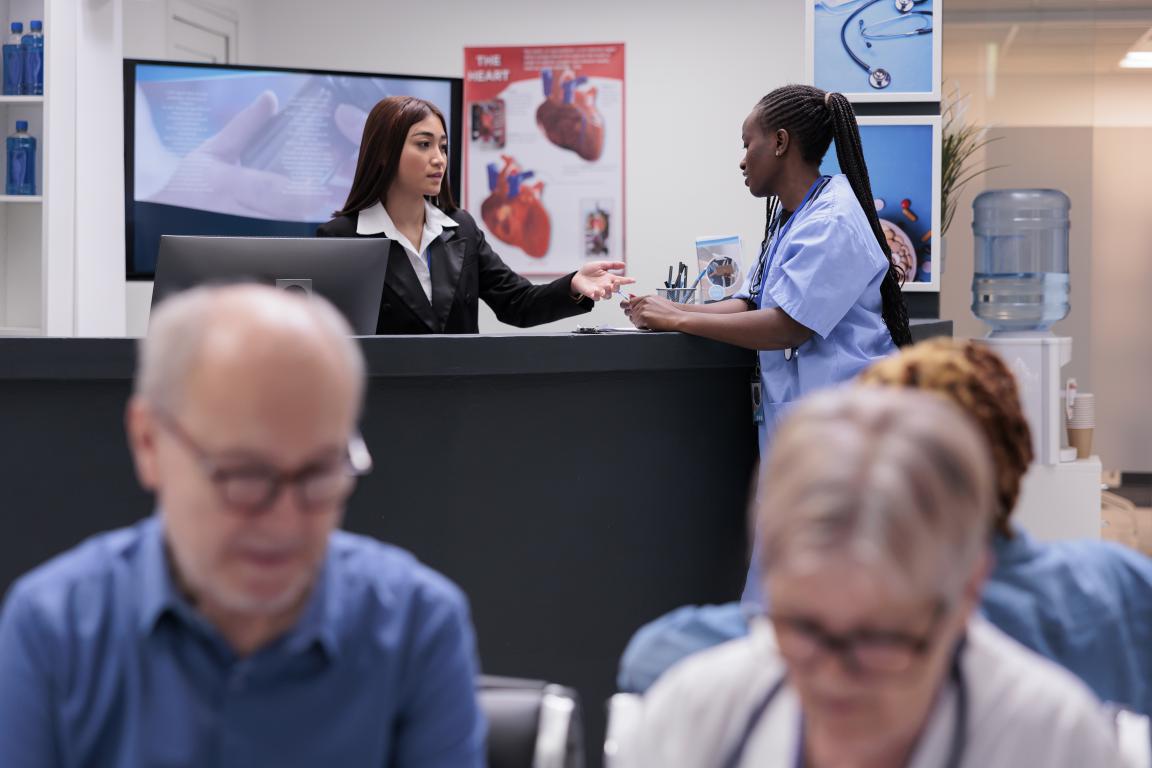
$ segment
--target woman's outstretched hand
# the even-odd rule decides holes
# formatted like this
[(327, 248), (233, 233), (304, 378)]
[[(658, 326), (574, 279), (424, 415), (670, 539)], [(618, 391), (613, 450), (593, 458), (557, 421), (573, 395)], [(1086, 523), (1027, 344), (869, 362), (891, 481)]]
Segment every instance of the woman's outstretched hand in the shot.
[(615, 274), (609, 270), (623, 270), (626, 266), (623, 262), (601, 261), (593, 261), (585, 264), (573, 277), (571, 283), (571, 291), (594, 300), (610, 299), (621, 286), (635, 283), (634, 279)]

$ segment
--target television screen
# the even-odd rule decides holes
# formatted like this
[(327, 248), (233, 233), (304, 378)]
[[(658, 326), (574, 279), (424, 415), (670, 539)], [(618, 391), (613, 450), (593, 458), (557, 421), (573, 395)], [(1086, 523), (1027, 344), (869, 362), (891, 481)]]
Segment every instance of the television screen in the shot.
[(459, 200), (461, 80), (446, 78), (125, 60), (125, 117), (127, 278), (152, 280), (162, 234), (195, 235), (308, 237), (344, 203), (351, 186), (363, 127), (369, 110), (382, 98), (393, 95), (415, 95), (436, 104), (448, 119), (450, 176), (454, 196)]

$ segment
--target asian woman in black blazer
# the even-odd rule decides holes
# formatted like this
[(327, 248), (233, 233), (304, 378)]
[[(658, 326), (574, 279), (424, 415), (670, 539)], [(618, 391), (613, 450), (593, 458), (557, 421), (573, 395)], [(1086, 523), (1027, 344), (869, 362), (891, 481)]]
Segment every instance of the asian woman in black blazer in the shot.
[(511, 270), (491, 248), (473, 218), (453, 201), (448, 181), (446, 123), (441, 112), (432, 103), (413, 97), (388, 97), (377, 104), (370, 113), (365, 126), (352, 188), (343, 209), (317, 230), (317, 237), (386, 237), (392, 240), (378, 324), (377, 334), (478, 333), (478, 300), (483, 299), (503, 322), (523, 328), (588, 312), (596, 299), (610, 299), (618, 287), (634, 281), (610, 272), (626, 267), (622, 262), (590, 261), (579, 270), (544, 285), (535, 285)]

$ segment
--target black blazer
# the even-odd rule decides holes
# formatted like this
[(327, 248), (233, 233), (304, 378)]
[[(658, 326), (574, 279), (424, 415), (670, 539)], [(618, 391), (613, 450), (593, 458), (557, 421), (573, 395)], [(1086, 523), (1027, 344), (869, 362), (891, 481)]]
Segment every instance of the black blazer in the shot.
[[(376, 334), (478, 333), (478, 300), (483, 298), (502, 322), (519, 327), (528, 327), (588, 312), (595, 303), (590, 299), (573, 300), (571, 292), (572, 273), (547, 284), (535, 285), (511, 270), (491, 248), (470, 214), (460, 208), (449, 216), (460, 226), (447, 228), (430, 246), (432, 300), (430, 304), (402, 246), (394, 241), (391, 245)], [(358, 212), (333, 219), (317, 229), (317, 237), (357, 237)], [(381, 233), (370, 237), (387, 237)]]

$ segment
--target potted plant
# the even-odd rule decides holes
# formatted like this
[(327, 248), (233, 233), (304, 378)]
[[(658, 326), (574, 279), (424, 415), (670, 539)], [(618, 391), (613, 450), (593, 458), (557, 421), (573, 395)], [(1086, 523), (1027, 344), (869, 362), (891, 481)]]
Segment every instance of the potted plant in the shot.
[(946, 233), (954, 217), (960, 191), (966, 184), (982, 174), (1004, 166), (981, 167), (974, 157), (977, 152), (988, 144), (1002, 137), (987, 137), (988, 129), (964, 121), (968, 98), (960, 95), (958, 88), (953, 87), (942, 108), (941, 195), (942, 220), (940, 224), (941, 238)]

